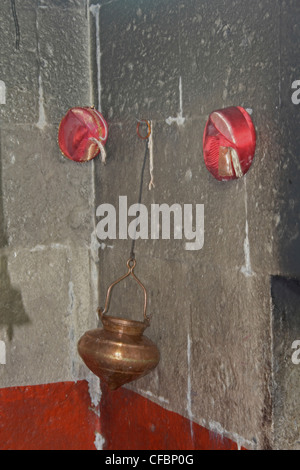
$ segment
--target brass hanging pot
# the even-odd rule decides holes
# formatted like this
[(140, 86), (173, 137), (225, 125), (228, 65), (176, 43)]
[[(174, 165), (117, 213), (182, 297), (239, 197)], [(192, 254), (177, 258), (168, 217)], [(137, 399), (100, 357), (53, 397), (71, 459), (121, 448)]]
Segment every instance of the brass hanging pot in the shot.
[[(130, 258), (127, 262), (128, 272), (110, 285), (107, 291), (106, 300), (104, 309), (98, 309), (99, 316), (102, 322), (103, 327), (86, 332), (79, 341), (78, 346), (78, 352), (84, 362), (91, 371), (108, 385), (111, 390), (115, 390), (123, 385), (146, 375), (158, 365), (160, 358), (160, 354), (158, 349), (154, 343), (143, 334), (145, 330), (150, 324), (151, 317), (146, 315), (147, 307), (147, 293), (144, 286), (134, 273), (136, 262), (135, 258)], [(144, 321), (142, 322), (106, 315), (108, 311), (113, 287), (129, 276), (132, 276), (144, 291)]]

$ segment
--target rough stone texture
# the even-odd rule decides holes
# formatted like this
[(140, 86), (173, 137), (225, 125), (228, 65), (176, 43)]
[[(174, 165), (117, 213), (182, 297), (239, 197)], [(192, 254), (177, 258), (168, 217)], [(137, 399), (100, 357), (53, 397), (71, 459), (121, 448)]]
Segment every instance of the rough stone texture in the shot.
[[(177, 1), (168, 0), (163, 2), (155, 0), (149, 8), (146, 0), (134, 2), (114, 2), (101, 10), (101, 23), (100, 30), (104, 33), (101, 50), (102, 86), (105, 91), (102, 96), (102, 103), (103, 109), (107, 109), (109, 119), (122, 120), (127, 117), (132, 120), (143, 112), (157, 119), (163, 119), (166, 113), (175, 113), (179, 107), (178, 86), (178, 78), (180, 74), (178, 58), (179, 43), (178, 28)], [(104, 71), (109, 71), (112, 60), (114, 64), (114, 76)], [(123, 11), (120, 16), (120, 7)]]
[(86, 106), (90, 104), (89, 69), (88, 26), (86, 15), (85, 1), (75, 3), (80, 5), (80, 8), (61, 9), (61, 1), (57, 7), (50, 8), (46, 7), (38, 9), (39, 45), (40, 63), (46, 118), (57, 124), (68, 109), (74, 106)]
[(300, 7), (299, 2), (291, 0), (280, 4), (281, 11), (280, 20), (280, 97), (280, 106), (279, 123), (281, 144), (280, 149), (280, 177), (276, 186), (277, 211), (276, 216), (276, 237), (278, 241), (278, 258), (279, 268), (277, 272), (282, 276), (272, 277), (273, 332), (274, 382), (273, 389), (274, 401), (273, 405), (274, 427), (274, 447), (280, 449), (299, 449), (299, 378), (300, 366), (292, 363), (292, 342), (300, 339), (299, 316), (299, 289), (300, 267), (299, 232), (299, 215), (300, 185), (299, 158), (300, 148), (299, 119), (300, 105), (292, 104), (292, 83), (300, 77), (299, 59), (300, 21)]
[(292, 347), (294, 341), (298, 341), (300, 337), (300, 325), (299, 304), (300, 288), (298, 280), (290, 279), (280, 276), (272, 277), (273, 322), (274, 334), (274, 401), (273, 405), (274, 415), (274, 445), (276, 449), (283, 449), (288, 450), (292, 449), (299, 450), (300, 448), (299, 430), (300, 420), (299, 411), (300, 401), (298, 392), (300, 385), (299, 364), (293, 362), (293, 355), (296, 351)]
[[(48, 125), (46, 133), (35, 127), (29, 129), (25, 126), (19, 126), (15, 129), (8, 129), (2, 133), (2, 150), (3, 193), (7, 195), (3, 202), (5, 219), (9, 226), (7, 233), (9, 245), (14, 246), (28, 246), (43, 245), (51, 243), (62, 243), (66, 240), (71, 240), (80, 246), (89, 246), (93, 229), (93, 217), (94, 213), (93, 198), (93, 192), (91, 188), (92, 174), (92, 166), (77, 164), (63, 157), (59, 152), (57, 141), (57, 127)], [(29, 131), (32, 140), (27, 139)]]
[(16, 40), (14, 23), (11, 11), (11, 4), (9, 0), (4, 0), (1, 4), (1, 23), (0, 27), (1, 41), (0, 59), (1, 61), (1, 79), (5, 82), (7, 93), (6, 105), (0, 107), (1, 128), (5, 123), (24, 124), (34, 123), (38, 122), (39, 104), (39, 93), (37, 53), (36, 22), (36, 10), (33, 6), (29, 7), (29, 1), (25, 2), (25, 6), (18, 4), (18, 16), (20, 24), (20, 29), (22, 37), (19, 51), (15, 49)]
[[(118, 196), (127, 195), (129, 206), (137, 201), (144, 146), (135, 135), (136, 118), (153, 120), (155, 190), (148, 191), (149, 174), (147, 165), (142, 202), (150, 209), (150, 203), (205, 204), (205, 240), (203, 250), (189, 252), (184, 249), (184, 240), (138, 240), (136, 245), (137, 265), (136, 272), (149, 290), (149, 305), (153, 318), (148, 334), (159, 346), (162, 360), (155, 372), (128, 387), (172, 411), (178, 412), (202, 425), (239, 440), (248, 448), (268, 448), (273, 445), (272, 424), (272, 311), (270, 274), (299, 272), (298, 225), (298, 166), (296, 157), (299, 153), (298, 122), (299, 109), (291, 103), (291, 83), (300, 76), (297, 52), (299, 41), (298, 1), (244, 1), (224, 2), (220, 0), (128, 1), (115, 0), (111, 2), (93, 0), (93, 4), (99, 7), (99, 25), (95, 24), (95, 14), (91, 15), (92, 54), (101, 52), (101, 74), (92, 75), (96, 96), (99, 91), (102, 111), (109, 121), (108, 163), (106, 167), (96, 165), (97, 203), (110, 203), (118, 208)], [(211, 110), (238, 104), (250, 110), (257, 132), (257, 147), (255, 159), (249, 173), (240, 181), (219, 183), (206, 171), (202, 154), (202, 138), (205, 122)], [(125, 271), (131, 241), (116, 239), (102, 242), (100, 298), (103, 304), (106, 287)], [(138, 319), (142, 315), (141, 300), (131, 282), (127, 282), (112, 295), (111, 311)], [(289, 398), (298, 391), (294, 387)]]
[(279, 122), (281, 145), (280, 153), (281, 167), (281, 176), (277, 186), (279, 205), (280, 210), (277, 219), (277, 230), (280, 246), (280, 272), (300, 278), (299, 223), (300, 182), (299, 161), (300, 137), (299, 132), (299, 116), (300, 106), (292, 103), (291, 97), (293, 92), (292, 83), (300, 78), (299, 61), (299, 43), (300, 33), (299, 29), (300, 15), (300, 3), (292, 0), (282, 3), (281, 8), (280, 38), (280, 118)]
[[(300, 17), (299, 0), (238, 0), (227, 2), (220, 0), (28, 0), (16, 1), (20, 32), (20, 51), (15, 50), (16, 37), (10, 1), (2, 0), (0, 8), (0, 79), (6, 84), (6, 104), (0, 106), (0, 340), (6, 343), (7, 364), (0, 367), (0, 388), (87, 378), (87, 372), (76, 351), (77, 338), (96, 323), (97, 291), (103, 304), (107, 286), (125, 271), (131, 240), (105, 240), (100, 244), (101, 283), (98, 290), (98, 244), (95, 234), (95, 207), (101, 203), (118, 204), (119, 195), (128, 196), (128, 207), (137, 201), (144, 146), (135, 134), (136, 118), (146, 118), (153, 122), (155, 189), (146, 189), (150, 178), (147, 164), (142, 202), (149, 208), (152, 203), (204, 204), (205, 214), (205, 242), (200, 251), (185, 251), (185, 240), (138, 240), (136, 246), (137, 263), (136, 273), (148, 289), (152, 323), (146, 334), (159, 345), (162, 360), (154, 373), (127, 387), (177, 413), (248, 448), (300, 448), (297, 435), (299, 374), (297, 365), (290, 363), (291, 344), (298, 334), (297, 292), (291, 292), (298, 281), (281, 282), (282, 276), (299, 278), (299, 107), (291, 102), (291, 83), (300, 78), (298, 47)], [(219, 183), (206, 171), (202, 154), (202, 136), (208, 114), (215, 109), (237, 104), (249, 109), (257, 131), (257, 153), (248, 175), (239, 181)], [(61, 157), (57, 144), (57, 126), (69, 107), (96, 104), (109, 122), (108, 163), (104, 168), (99, 161), (78, 165)], [(114, 290), (111, 312), (141, 320), (143, 297), (137, 286), (129, 280)], [(99, 400), (97, 380), (94, 401)]]
[(97, 281), (97, 244), (94, 237), (94, 165), (77, 164), (66, 159), (60, 153), (57, 142), (58, 124), (69, 107), (90, 105), (89, 32), (86, 1), (27, 0), (16, 3), (20, 32), (20, 51), (15, 50), (15, 30), (10, 1), (4, 0), (0, 6), (1, 24), (0, 79), (6, 83), (6, 105), (0, 105), (0, 148), (1, 152), (0, 193), (0, 284), (0, 340), (5, 341), (7, 363), (0, 368), (0, 387), (20, 386), (87, 378), (87, 370), (77, 354), (77, 341), (84, 331), (96, 325)]

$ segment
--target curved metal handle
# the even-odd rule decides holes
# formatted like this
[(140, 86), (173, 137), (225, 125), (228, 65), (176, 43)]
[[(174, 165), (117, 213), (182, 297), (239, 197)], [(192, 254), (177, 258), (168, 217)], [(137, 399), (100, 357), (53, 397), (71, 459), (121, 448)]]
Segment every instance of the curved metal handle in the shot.
[(143, 310), (144, 317), (144, 321), (148, 324), (150, 324), (151, 316), (147, 316), (146, 312), (147, 310), (147, 292), (142, 282), (138, 279), (134, 273), (134, 269), (136, 265), (136, 260), (133, 258), (129, 258), (127, 262), (128, 272), (117, 280), (112, 283), (108, 288), (106, 296), (105, 306), (104, 309), (98, 307), (98, 313), (101, 320), (102, 320), (103, 316), (108, 312), (109, 308), (111, 295), (113, 287), (120, 282), (126, 278), (131, 275), (139, 285), (140, 285), (144, 292), (144, 312)]

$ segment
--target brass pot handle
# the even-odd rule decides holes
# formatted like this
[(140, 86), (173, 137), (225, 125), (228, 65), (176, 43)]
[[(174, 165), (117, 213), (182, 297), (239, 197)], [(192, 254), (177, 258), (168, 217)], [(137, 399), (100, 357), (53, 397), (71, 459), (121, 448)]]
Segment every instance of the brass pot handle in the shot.
[(108, 312), (109, 308), (111, 295), (113, 287), (120, 282), (126, 278), (131, 275), (139, 285), (140, 285), (144, 292), (144, 312), (143, 310), (144, 318), (144, 322), (149, 325), (150, 324), (151, 316), (147, 316), (146, 312), (147, 310), (147, 293), (146, 289), (142, 283), (137, 277), (134, 273), (134, 269), (136, 265), (136, 260), (133, 258), (129, 258), (127, 262), (128, 272), (117, 280), (112, 283), (108, 288), (106, 296), (105, 306), (104, 309), (98, 307), (98, 313), (101, 320), (102, 320), (103, 316)]

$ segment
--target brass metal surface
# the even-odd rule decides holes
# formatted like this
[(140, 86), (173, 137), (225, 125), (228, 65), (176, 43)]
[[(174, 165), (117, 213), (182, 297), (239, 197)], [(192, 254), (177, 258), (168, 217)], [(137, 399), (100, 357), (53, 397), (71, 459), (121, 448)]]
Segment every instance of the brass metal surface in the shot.
[[(98, 310), (103, 327), (86, 332), (79, 341), (78, 346), (78, 350), (79, 354), (87, 366), (94, 374), (107, 383), (110, 389), (114, 390), (127, 383), (146, 375), (158, 365), (160, 358), (159, 350), (153, 342), (143, 334), (145, 330), (150, 324), (150, 317), (146, 315), (147, 303), (147, 293), (145, 288), (141, 282), (134, 274), (134, 269), (136, 265), (136, 261), (130, 258), (127, 262), (128, 272), (110, 285), (107, 291), (106, 300), (104, 309)], [(142, 288), (144, 292), (144, 320), (143, 322), (106, 315), (109, 308), (110, 300), (113, 287), (124, 279), (131, 275)]]

